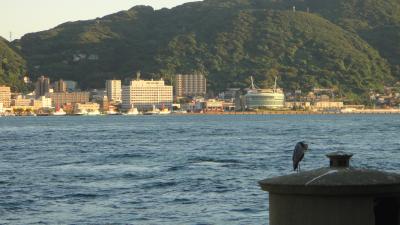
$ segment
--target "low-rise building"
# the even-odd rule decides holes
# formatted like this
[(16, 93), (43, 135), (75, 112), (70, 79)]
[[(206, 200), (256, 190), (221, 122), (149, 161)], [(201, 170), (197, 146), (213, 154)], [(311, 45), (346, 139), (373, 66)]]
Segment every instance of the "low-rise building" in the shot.
[(69, 92), (65, 92), (61, 93), (50, 93), (49, 96), (52, 100), (52, 106), (54, 107), (61, 106), (66, 104), (85, 103), (89, 102), (89, 98), (90, 94), (89, 92), (75, 92), (67, 93)]
[(31, 104), (32, 100), (21, 95), (18, 95), (16, 98), (11, 100), (11, 106), (20, 107), (31, 106)]
[(1, 101), (0, 104), (0, 114), (4, 113), (3, 103)]
[(45, 96), (41, 96), (40, 98), (32, 100), (32, 105), (35, 109), (48, 108), (52, 108), (52, 102), (51, 98), (49, 98)]
[(224, 101), (217, 100), (215, 99), (210, 99), (205, 102), (205, 106), (204, 106), (206, 111), (220, 111), (218, 112), (224, 111)]
[(314, 102), (314, 103), (312, 107), (317, 110), (337, 109), (340, 109), (344, 107), (344, 103), (342, 102), (324, 101), (323, 101)]
[(296, 109), (307, 110), (311, 109), (311, 102), (307, 102), (299, 101), (297, 102), (285, 102), (285, 108), (296, 110)]

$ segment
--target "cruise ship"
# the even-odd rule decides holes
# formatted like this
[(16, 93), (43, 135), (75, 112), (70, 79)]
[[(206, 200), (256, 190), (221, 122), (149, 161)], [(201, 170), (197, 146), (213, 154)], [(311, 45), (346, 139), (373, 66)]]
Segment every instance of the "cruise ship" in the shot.
[(254, 83), (254, 80), (252, 76), (251, 78), (251, 82), (252, 84), (250, 88), (245, 96), (245, 103), (246, 107), (248, 110), (263, 109), (280, 109), (284, 108), (284, 104), (285, 98), (283, 90), (279, 88), (277, 88), (277, 82), (275, 77), (275, 83), (274, 88), (270, 89), (261, 89), (257, 87)]

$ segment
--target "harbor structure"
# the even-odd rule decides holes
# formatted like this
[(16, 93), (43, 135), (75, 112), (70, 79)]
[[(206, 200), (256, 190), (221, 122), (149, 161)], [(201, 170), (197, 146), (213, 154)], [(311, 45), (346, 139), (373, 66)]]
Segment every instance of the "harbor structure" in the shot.
[(122, 86), (122, 107), (125, 109), (131, 109), (133, 106), (139, 110), (152, 110), (154, 105), (157, 108), (171, 108), (173, 101), (173, 87), (165, 84), (164, 80), (160, 80), (156, 81), (152, 80), (151, 81), (141, 80), (132, 80), (128, 86)]
[(44, 96), (49, 93), (50, 89), (50, 79), (44, 76), (40, 76), (42, 77), (39, 77), (35, 85), (35, 88), (36, 98), (39, 98), (40, 96)]
[(269, 197), (270, 225), (337, 225), (341, 224), (362, 225), (399, 225), (400, 217), (400, 175), (396, 174), (373, 170), (361, 169), (350, 167), (350, 159), (353, 155), (343, 152), (335, 152), (327, 155), (329, 158), (329, 167), (278, 177), (270, 178), (259, 182), (262, 189), (269, 192)]
[(178, 97), (188, 97), (205, 96), (207, 91), (207, 81), (204, 74), (199, 73), (195, 73), (193, 74), (179, 74), (175, 76), (175, 96)]
[(10, 107), (11, 103), (11, 88), (7, 86), (0, 86), (0, 103), (2, 103), (4, 108), (6, 108)]
[(122, 91), (121, 80), (107, 80), (106, 83), (106, 90), (107, 96), (109, 101), (116, 102), (121, 102), (122, 100)]
[(72, 93), (64, 92), (59, 92), (57, 93), (50, 93), (49, 96), (51, 98), (53, 107), (61, 106), (66, 104), (85, 103), (89, 102), (89, 98), (90, 94), (89, 92), (70, 92)]
[(274, 88), (270, 89), (261, 89), (257, 87), (254, 83), (254, 80), (252, 76), (251, 79), (251, 84), (252, 82), (251, 88), (250, 88), (245, 96), (245, 102), (246, 108), (247, 110), (268, 109), (280, 109), (284, 108), (285, 100), (285, 98), (283, 90), (277, 87), (276, 78)]

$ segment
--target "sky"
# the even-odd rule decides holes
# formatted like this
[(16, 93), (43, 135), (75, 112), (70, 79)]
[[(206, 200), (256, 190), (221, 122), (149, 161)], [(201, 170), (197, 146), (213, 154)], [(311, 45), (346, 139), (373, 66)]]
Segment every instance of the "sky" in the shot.
[(0, 10), (0, 35), (9, 41), (11, 31), (13, 39), (17, 39), (27, 33), (36, 32), (52, 28), (62, 23), (70, 21), (85, 20), (97, 18), (123, 10), (127, 10), (136, 5), (149, 5), (156, 9), (165, 7), (170, 8), (188, 2), (197, 0), (0, 0), (1, 5)]

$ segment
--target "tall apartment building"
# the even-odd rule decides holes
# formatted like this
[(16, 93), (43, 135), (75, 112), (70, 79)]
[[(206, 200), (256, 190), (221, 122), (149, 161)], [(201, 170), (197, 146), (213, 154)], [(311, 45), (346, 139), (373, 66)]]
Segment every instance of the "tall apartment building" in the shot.
[(0, 103), (3, 103), (3, 107), (6, 108), (10, 107), (11, 101), (11, 88), (7, 86), (0, 86)]
[(175, 76), (175, 96), (180, 97), (190, 96), (192, 97), (201, 96), (205, 96), (206, 94), (206, 79), (204, 75), (199, 73), (195, 73), (197, 74), (187, 74), (185, 75), (179, 74)]
[(49, 96), (51, 98), (53, 107), (62, 106), (66, 104), (85, 103), (89, 102), (89, 98), (90, 94), (89, 92), (70, 92), (72, 93), (64, 92), (59, 92), (57, 93), (50, 93)]
[(106, 88), (107, 96), (109, 101), (117, 102), (121, 102), (122, 101), (121, 92), (122, 94), (121, 85), (121, 80), (107, 80), (106, 83)]
[(48, 92), (49, 94), (50, 84), (50, 79), (46, 77), (42, 76), (40, 77), (39, 77), (36, 83), (35, 88), (36, 97), (38, 98), (42, 96), (45, 96)]
[(65, 82), (61, 79), (60, 80), (55, 82), (54, 85), (54, 92), (66, 92), (67, 90), (67, 83)]
[(168, 108), (172, 106), (173, 100), (173, 87), (164, 84), (166, 83), (163, 80), (157, 81), (132, 80), (129, 86), (122, 86), (122, 103), (123, 108), (128, 109), (132, 107), (132, 105), (140, 110), (145, 110), (152, 109), (153, 105), (158, 108), (164, 107)]

